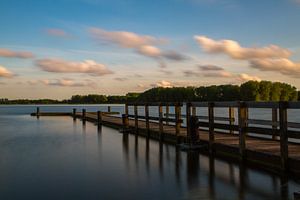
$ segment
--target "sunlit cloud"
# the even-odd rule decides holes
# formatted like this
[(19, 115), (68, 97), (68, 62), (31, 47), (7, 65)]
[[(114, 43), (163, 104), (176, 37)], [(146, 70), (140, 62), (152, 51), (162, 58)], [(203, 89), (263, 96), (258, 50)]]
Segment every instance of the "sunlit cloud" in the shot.
[(282, 58), (280, 59), (260, 59), (251, 60), (250, 62), (250, 66), (254, 68), (258, 69), (262, 71), (272, 71), (279, 72), (279, 73), (293, 77), (300, 77), (300, 63), (297, 63), (290, 60), (288, 59)]
[(249, 80), (256, 81), (261, 81), (261, 79), (260, 78), (256, 76), (253, 76), (243, 73), (241, 75), (240, 73), (237, 77), (237, 81), (238, 80), (242, 82), (251, 81)]
[(88, 74), (92, 76), (102, 76), (110, 74), (113, 74), (114, 72), (108, 69), (104, 64), (98, 63), (92, 60), (86, 60), (82, 62), (73, 62), (67, 61), (60, 59), (39, 59), (41, 60), (36, 60), (35, 64), (44, 71), (58, 73), (84, 73)]
[(270, 45), (266, 47), (256, 48), (247, 48), (241, 47), (239, 43), (235, 41), (231, 40), (214, 40), (205, 36), (194, 36), (194, 38), (203, 49), (205, 52), (210, 53), (217, 54), (221, 53), (225, 54), (234, 59), (248, 60), (252, 59), (271, 58), (286, 58), (290, 56), (291, 52), (287, 49), (282, 48), (275, 45)]
[(173, 87), (173, 84), (170, 82), (165, 80), (161, 80), (163, 81), (160, 81), (150, 85), (152, 87), (161, 87), (166, 88)]
[(0, 65), (0, 77), (9, 78), (13, 78), (11, 77), (15, 76), (13, 72), (12, 74), (12, 72), (8, 70), (4, 67)]
[(161, 56), (161, 52), (160, 49), (154, 46), (149, 45), (145, 45), (140, 47), (137, 49), (137, 52), (143, 55), (151, 57), (157, 57)]
[(49, 35), (51, 36), (65, 38), (70, 37), (70, 35), (64, 31), (65, 30), (52, 28), (50, 29), (46, 29), (45, 32)]
[(30, 52), (14, 51), (7, 49), (0, 48), (0, 57), (16, 58), (20, 58), (25, 59), (32, 58), (35, 56)]

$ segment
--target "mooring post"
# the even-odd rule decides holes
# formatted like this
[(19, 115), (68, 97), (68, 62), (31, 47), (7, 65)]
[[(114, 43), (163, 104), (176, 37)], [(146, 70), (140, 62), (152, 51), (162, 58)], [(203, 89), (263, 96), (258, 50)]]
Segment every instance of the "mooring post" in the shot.
[(240, 102), (239, 105), (238, 112), (239, 134), (239, 147), (240, 155), (242, 160), (245, 159), (246, 155), (246, 137), (247, 125), (248, 111), (247, 106), (245, 102)]
[(278, 118), (277, 108), (272, 108), (272, 138), (273, 140), (277, 140), (278, 138), (277, 136)]
[(97, 111), (97, 122), (98, 126), (101, 125), (102, 125), (102, 112), (101, 111)]
[(86, 119), (86, 109), (82, 109), (82, 119), (84, 123)]
[(283, 171), (287, 171), (288, 169), (288, 136), (287, 117), (287, 110), (288, 104), (286, 101), (282, 101), (280, 102), (279, 103), (279, 113), (280, 129), (279, 134), (280, 132), (280, 143), (281, 161), (282, 169)]
[(159, 134), (160, 140), (163, 140), (164, 136), (163, 127), (163, 108), (161, 102), (158, 107), (159, 117)]
[(40, 115), (40, 108), (38, 106), (36, 109), (36, 115), (38, 119)]
[(189, 123), (190, 129), (188, 137), (188, 140), (190, 144), (195, 144), (199, 139), (199, 129), (198, 120), (197, 116), (191, 116), (189, 119), (190, 122)]
[(192, 115), (195, 116), (197, 115), (196, 111), (196, 107), (194, 106), (192, 106)]
[(181, 124), (181, 108), (180, 103), (177, 103), (175, 106), (175, 112), (176, 128), (176, 132), (177, 142), (179, 142), (178, 137), (179, 139)]
[[(167, 104), (165, 108), (166, 110), (166, 119), (168, 119), (169, 119), (169, 105)], [(169, 121), (167, 120), (166, 123), (168, 125), (169, 125)]]
[(125, 104), (125, 114), (128, 115), (129, 113), (128, 104)]
[(134, 106), (134, 112), (135, 126), (135, 133), (138, 133), (138, 107), (136, 103)]
[(149, 108), (148, 104), (145, 104), (145, 116), (146, 124), (147, 136), (149, 137), (150, 136), (150, 132), (149, 119)]
[(208, 105), (208, 111), (209, 127), (209, 149), (210, 153), (213, 153), (214, 149), (213, 144), (214, 146), (214, 102), (209, 102)]
[(129, 127), (129, 122), (128, 115), (126, 114), (122, 114), (122, 119), (123, 127), (123, 131), (127, 131)]
[(186, 127), (187, 132), (187, 136), (188, 140), (191, 138), (189, 138), (191, 135), (191, 131), (190, 133), (191, 129), (190, 119), (191, 117), (191, 104), (192, 103), (188, 102), (186, 104), (186, 125), (187, 129)]
[(108, 107), (107, 111), (110, 112), (111, 112), (111, 106), (108, 106)]
[(234, 134), (234, 127), (233, 126), (235, 121), (234, 116), (234, 107), (229, 107), (229, 120), (230, 130), (230, 134)]
[(73, 120), (76, 120), (76, 108), (73, 108), (73, 114), (72, 112)]

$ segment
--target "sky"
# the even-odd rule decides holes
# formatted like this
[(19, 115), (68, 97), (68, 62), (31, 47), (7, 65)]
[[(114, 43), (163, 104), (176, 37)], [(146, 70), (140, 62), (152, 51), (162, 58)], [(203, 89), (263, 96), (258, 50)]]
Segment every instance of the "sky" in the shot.
[(0, 98), (18, 99), (23, 98), (34, 99), (41, 98), (66, 99), (76, 94), (92, 94), (123, 95), (129, 92), (142, 92), (153, 87), (171, 87), (200, 86), (226, 84), (240, 84), (249, 80), (264, 80), (286, 82), (300, 89), (300, 0), (162, 0), (143, 1), (139, 0), (0, 0)]

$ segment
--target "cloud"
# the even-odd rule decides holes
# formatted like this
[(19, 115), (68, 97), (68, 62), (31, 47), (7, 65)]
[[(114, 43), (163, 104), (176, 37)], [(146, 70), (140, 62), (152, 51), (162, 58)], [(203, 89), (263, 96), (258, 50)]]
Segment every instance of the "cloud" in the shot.
[(28, 58), (32, 58), (35, 56), (30, 52), (24, 52), (12, 51), (8, 49), (1, 49), (0, 47), (0, 57), (18, 58), (26, 59)]
[(71, 36), (64, 31), (65, 30), (59, 29), (47, 29), (45, 30), (47, 34), (51, 36), (65, 38)]
[(173, 87), (173, 84), (172, 83), (168, 81), (163, 80), (161, 81), (160, 81), (156, 83), (149, 85), (152, 87), (159, 87), (168, 88)]
[(15, 75), (4, 67), (0, 65), (0, 77), (8, 78), (12, 78), (14, 75), (15, 77)]
[(205, 71), (218, 71), (225, 70), (223, 68), (215, 65), (200, 65), (198, 66), (200, 70)]
[(114, 79), (121, 82), (128, 80), (128, 78), (122, 77), (118, 77)]
[(114, 73), (111, 70), (107, 69), (105, 65), (96, 62), (92, 60), (86, 60), (82, 62), (71, 62), (60, 59), (39, 59), (41, 60), (36, 60), (35, 64), (44, 71), (58, 73), (86, 73), (93, 76), (101, 76)]
[(261, 81), (261, 79), (260, 78), (256, 76), (253, 76), (243, 73), (241, 75), (240, 73), (237, 77), (237, 81), (238, 80), (242, 82), (253, 80), (254, 81)]
[(218, 77), (222, 78), (220, 77), (225, 78), (231, 78), (233, 76), (230, 72), (224, 71), (219, 71), (215, 72), (206, 72), (202, 74), (204, 77), (214, 77), (218, 78)]
[(282, 58), (280, 59), (265, 59), (261, 60), (257, 59), (253, 60), (250, 61), (250, 66), (254, 68), (258, 69), (262, 71), (272, 71), (279, 72), (279, 73), (293, 77), (295, 77), (299, 78), (300, 76), (300, 63), (296, 63), (288, 59)]
[(108, 31), (103, 29), (95, 28), (89, 28), (89, 32), (94, 39), (103, 43), (113, 44), (119, 46), (123, 48), (127, 48), (132, 49), (136, 52), (144, 56), (156, 59), (155, 60), (159, 63), (160, 67), (166, 67), (165, 63), (161, 60), (166, 59), (176, 61), (180, 61), (188, 59), (187, 57), (173, 50), (168, 50), (164, 51), (155, 46), (165, 44), (168, 40), (161, 38), (157, 38), (152, 36), (146, 35), (139, 35), (135, 33), (131, 32), (123, 31)]
[(139, 35), (135, 33), (131, 32), (123, 31), (107, 31), (103, 29), (95, 28), (90, 28), (89, 31), (93, 38), (99, 41), (104, 42), (115, 44), (122, 47), (127, 48), (138, 48), (145, 45), (158, 44), (165, 43), (165, 39), (160, 39), (147, 35)]
[(94, 88), (96, 87), (96, 83), (90, 80), (79, 81), (75, 81), (72, 79), (66, 78), (62, 78), (64, 79), (55, 79), (51, 80), (47, 79), (39, 80), (30, 80), (26, 82), (30, 85), (34, 85), (41, 84), (48, 86), (53, 86), (70, 87), (90, 87)]
[(252, 59), (273, 58), (286, 58), (290, 56), (291, 52), (287, 49), (282, 48), (275, 45), (271, 45), (266, 47), (258, 48), (247, 48), (241, 47), (239, 43), (235, 41), (231, 40), (214, 40), (205, 36), (194, 36), (194, 38), (203, 49), (205, 52), (210, 53), (218, 54), (219, 53), (223, 53), (229, 56), (234, 59), (248, 60)]

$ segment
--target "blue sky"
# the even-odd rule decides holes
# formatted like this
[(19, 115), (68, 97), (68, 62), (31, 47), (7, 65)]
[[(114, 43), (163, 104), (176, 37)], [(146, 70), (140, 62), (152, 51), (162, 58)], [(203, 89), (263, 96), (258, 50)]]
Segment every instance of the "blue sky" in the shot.
[(67, 98), (74, 94), (100, 93), (107, 94), (123, 94), (134, 91), (140, 92), (152, 87), (161, 86), (165, 87), (178, 86), (221, 84), (239, 84), (248, 80), (286, 81), (300, 89), (300, 25), (300, 0), (267, 0), (261, 1), (215, 0), (166, 0), (162, 1), (116, 0), (107, 1), (97, 0), (17, 0), (0, 0), (0, 97), (15, 98)]

